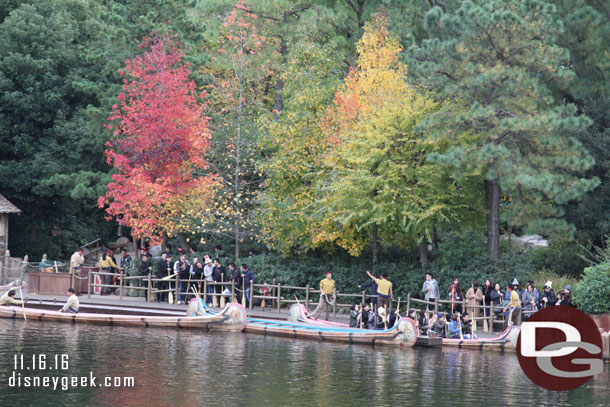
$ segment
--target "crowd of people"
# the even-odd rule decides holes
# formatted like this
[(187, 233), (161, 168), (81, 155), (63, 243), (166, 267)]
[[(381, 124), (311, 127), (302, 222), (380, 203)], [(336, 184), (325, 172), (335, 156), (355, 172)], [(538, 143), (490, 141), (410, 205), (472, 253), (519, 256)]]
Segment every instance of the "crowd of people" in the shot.
[[(177, 305), (185, 303), (193, 290), (202, 293), (206, 288), (209, 305), (216, 305), (214, 300), (220, 296), (231, 296), (233, 301), (242, 299), (248, 308), (251, 300), (251, 284), (257, 283), (254, 274), (247, 264), (243, 263), (239, 267), (233, 262), (229, 262), (225, 268), (220, 259), (220, 246), (216, 247), (214, 260), (210, 255), (198, 256), (193, 247), (189, 256), (179, 247), (175, 257), (170, 247), (166, 246), (156, 264), (145, 248), (140, 248), (139, 261), (135, 262), (125, 249), (121, 250), (120, 262), (114, 256), (114, 251), (108, 250), (100, 257), (98, 265), (103, 274), (101, 294), (107, 295), (117, 290), (113, 285), (118, 279), (120, 271), (129, 275), (154, 276), (157, 292), (155, 298), (156, 302), (168, 302), (178, 283)], [(519, 281), (515, 278), (503, 291), (500, 283), (485, 279), (482, 286), (474, 279), (465, 293), (457, 276), (446, 289), (446, 297), (451, 303), (443, 305), (448, 309), (447, 315), (443, 312), (434, 313), (427, 310), (421, 313), (411, 310), (409, 317), (418, 323), (421, 334), (453, 338), (476, 338), (472, 328), (472, 321), (484, 316), (488, 317), (492, 308), (495, 314), (502, 314), (508, 318), (516, 311), (522, 310), (524, 320), (539, 309), (559, 305), (573, 306), (570, 285), (555, 293), (552, 281), (547, 281), (540, 291), (530, 279), (522, 292), (519, 288)], [(368, 280), (357, 287), (363, 289), (370, 289), (370, 303), (351, 305), (349, 326), (367, 329), (386, 329), (393, 326), (398, 316), (397, 308), (391, 308), (394, 300), (393, 285), (384, 271), (378, 277), (367, 271)], [(319, 284), (320, 294), (318, 306), (311, 315), (316, 320), (325, 310), (325, 319), (329, 320), (331, 307), (335, 303), (337, 295), (336, 283), (332, 278), (332, 274), (329, 270)], [(427, 273), (421, 289), (422, 295), (429, 305), (442, 299), (439, 283), (431, 273)], [(70, 272), (78, 273), (84, 261), (82, 249), (78, 249), (71, 257)], [(0, 305), (22, 304), (14, 298), (16, 289), (9, 289), (0, 299)], [(73, 289), (67, 304), (62, 311), (78, 313), (78, 300)], [(262, 295), (270, 295), (269, 287), (265, 284), (260, 290)], [(223, 283), (230, 283), (234, 291), (229, 291)], [(149, 301), (149, 292), (145, 289), (145, 297)]]
[[(238, 267), (234, 262), (229, 262), (225, 268), (219, 257), (213, 258), (209, 255), (204, 255), (201, 259), (193, 247), (189, 256), (179, 247), (175, 256), (170, 246), (166, 246), (159, 259), (155, 264), (152, 257), (144, 247), (140, 249), (140, 260), (136, 263), (124, 248), (121, 251), (120, 263), (115, 259), (113, 250), (106, 251), (100, 258), (98, 262), (99, 270), (103, 273), (101, 295), (108, 295), (116, 292), (117, 287), (113, 287), (117, 282), (120, 272), (145, 276), (151, 275), (157, 279), (153, 285), (158, 292), (154, 299), (158, 302), (169, 302), (171, 296), (170, 292), (178, 288), (177, 304), (185, 304), (193, 289), (200, 293), (207, 290), (209, 304), (213, 305), (214, 296), (225, 296), (234, 294), (239, 298), (244, 297), (246, 308), (251, 300), (251, 284), (256, 283), (255, 276), (247, 264), (243, 263)], [(233, 283), (235, 293), (226, 293), (227, 289), (223, 290), (223, 283)], [(145, 297), (149, 300), (149, 294), (146, 288)], [(78, 250), (73, 257), (73, 261), (78, 254)], [(218, 245), (215, 254), (219, 253)]]

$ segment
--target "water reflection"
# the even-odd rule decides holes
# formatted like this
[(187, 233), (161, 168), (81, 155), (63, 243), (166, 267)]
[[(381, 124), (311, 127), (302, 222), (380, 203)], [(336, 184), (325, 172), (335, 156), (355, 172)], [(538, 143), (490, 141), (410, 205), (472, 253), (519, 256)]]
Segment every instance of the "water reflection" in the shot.
[[(603, 373), (581, 388), (565, 393), (550, 392), (533, 385), (522, 373), (515, 355), (451, 349), (402, 349), (345, 345), (229, 333), (199, 333), (188, 331), (91, 326), (0, 320), (0, 407), (18, 400), (28, 400), (24, 405), (44, 406), (71, 405), (88, 406), (217, 406), (249, 405), (256, 406), (341, 406), (356, 405), (395, 406), (406, 405), (429, 406), (461, 405), (500, 406), (606, 406), (609, 389), (610, 372), (607, 364)], [(21, 372), (30, 375), (65, 376), (88, 375), (90, 371), (96, 376), (133, 376), (137, 384), (134, 388), (92, 388), (57, 391), (46, 389), (8, 388), (8, 378), (14, 373), (13, 354), (23, 352), (26, 357), (42, 353), (49, 355), (68, 353), (71, 368), (66, 372)]]

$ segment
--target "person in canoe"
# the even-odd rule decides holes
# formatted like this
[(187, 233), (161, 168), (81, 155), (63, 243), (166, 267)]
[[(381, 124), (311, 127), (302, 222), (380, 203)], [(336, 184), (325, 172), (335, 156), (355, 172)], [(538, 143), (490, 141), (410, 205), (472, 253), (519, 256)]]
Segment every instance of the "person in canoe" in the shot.
[(0, 305), (21, 305), (24, 303), (21, 301), (15, 300), (14, 297), (16, 293), (15, 289), (10, 289), (10, 290), (0, 297)]
[(330, 307), (334, 302), (336, 298), (336, 293), (335, 282), (332, 278), (332, 273), (329, 271), (326, 272), (326, 277), (320, 281), (320, 298), (318, 306), (312, 314), (313, 319), (318, 319), (318, 317), (321, 313), (325, 305), (326, 308), (326, 320), (330, 319), (329, 318), (330, 312)]
[(381, 279), (379, 279), (374, 276), (367, 269), (367, 275), (375, 282), (377, 286), (378, 302), (379, 308), (387, 309), (390, 303), (393, 299), (392, 283), (387, 279), (388, 276), (386, 272), (381, 272)]
[(66, 303), (59, 311), (62, 312), (78, 313), (79, 307), (79, 301), (75, 293), (75, 292), (74, 288), (69, 287), (67, 291), (68, 299)]

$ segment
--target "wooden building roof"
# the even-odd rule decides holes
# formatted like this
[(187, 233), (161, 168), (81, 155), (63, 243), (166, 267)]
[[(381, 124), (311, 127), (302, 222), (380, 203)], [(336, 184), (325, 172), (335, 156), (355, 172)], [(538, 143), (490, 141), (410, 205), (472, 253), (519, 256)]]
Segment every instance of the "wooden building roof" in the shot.
[(1, 194), (0, 195), (0, 213), (21, 213), (21, 210), (14, 205), (7, 199)]

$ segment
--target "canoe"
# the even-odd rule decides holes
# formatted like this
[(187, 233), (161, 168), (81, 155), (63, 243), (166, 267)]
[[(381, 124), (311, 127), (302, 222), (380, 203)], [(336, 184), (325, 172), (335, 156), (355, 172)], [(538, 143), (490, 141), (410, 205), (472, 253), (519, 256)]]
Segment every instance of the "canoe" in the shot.
[(335, 322), (326, 320), (316, 319), (313, 318), (306, 309), (306, 307), (302, 304), (292, 304), (289, 309), (289, 313), (288, 320), (292, 322), (297, 322), (304, 323), (312, 325), (321, 326), (329, 326), (349, 328), (349, 324)]
[[(402, 347), (413, 347), (416, 341), (417, 333), (415, 322), (408, 318), (398, 318), (394, 326), (386, 330), (370, 330), (340, 326), (321, 326), (305, 323), (255, 318), (247, 318), (245, 332), (247, 333), (322, 341), (350, 343), (351, 344), (380, 345)], [(199, 307), (200, 312), (213, 315), (214, 311), (201, 301)]]
[[(81, 312), (77, 314), (26, 307), (25, 310), (27, 321), (64, 322), (83, 324), (91, 324), (134, 327), (157, 328), (170, 328), (233, 331), (238, 332), (243, 331), (246, 324), (246, 311), (240, 304), (230, 303), (221, 311), (212, 315), (190, 316), (152, 316), (135, 312), (131, 314), (110, 314)], [(22, 307), (14, 306), (0, 306), (0, 318), (24, 319)]]
[(308, 339), (321, 341), (340, 342), (354, 344), (381, 345), (403, 347), (413, 347), (416, 341), (417, 334), (414, 322), (408, 318), (398, 318), (394, 326), (385, 330), (368, 330), (364, 329), (334, 326), (322, 326), (305, 323), (286, 321), (274, 321), (262, 319), (249, 318), (244, 332), (257, 334), (279, 336), (302, 339)]
[(499, 336), (491, 338), (465, 339), (442, 338), (442, 347), (453, 347), (483, 350), (510, 350), (515, 351), (517, 339), (520, 331), (520, 326), (512, 325), (506, 328)]

